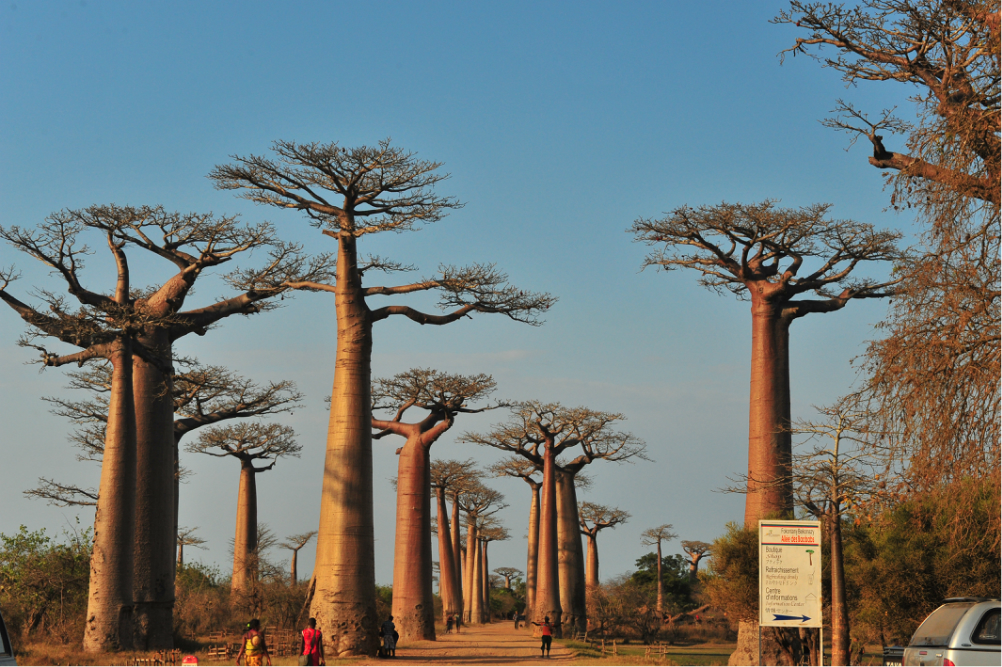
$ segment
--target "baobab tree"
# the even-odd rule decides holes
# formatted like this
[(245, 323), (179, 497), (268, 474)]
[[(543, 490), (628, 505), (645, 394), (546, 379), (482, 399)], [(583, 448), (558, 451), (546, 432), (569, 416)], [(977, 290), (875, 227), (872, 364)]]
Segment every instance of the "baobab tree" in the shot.
[[(701, 272), (700, 284), (720, 292), (726, 290), (751, 301), (752, 337), (749, 426), (748, 488), (745, 510), (745, 524), (751, 526), (767, 516), (792, 516), (789, 362), (789, 327), (794, 320), (812, 313), (829, 313), (843, 309), (850, 300), (891, 296), (896, 281), (857, 280), (851, 275), (861, 262), (898, 260), (901, 256), (896, 247), (900, 233), (876, 230), (870, 224), (828, 218), (830, 205), (814, 205), (797, 209), (778, 209), (771, 200), (756, 205), (724, 204), (695, 208), (682, 206), (660, 219), (637, 219), (631, 229), (639, 241), (660, 248), (648, 256), (644, 265), (669, 269), (692, 268)], [(819, 298), (798, 298), (813, 291)]]
[[(193, 332), (203, 336), (210, 326), (231, 315), (257, 313), (267, 308), (264, 301), (286, 291), (283, 279), (326, 279), (328, 257), (308, 262), (296, 246), (276, 242), (270, 224), (242, 225), (238, 218), (168, 212), (161, 207), (120, 207), (112, 205), (55, 213), (63, 230), (93, 229), (107, 235), (124, 259), (132, 250), (149, 252), (171, 263), (176, 273), (160, 284), (127, 296), (122, 306), (132, 319), (131, 334), (135, 342), (132, 383), (136, 431), (136, 469), (133, 594), (136, 649), (172, 648), (175, 528), (169, 509), (174, 505), (175, 469), (170, 426), (173, 420), (170, 381), (174, 341)], [(270, 248), (270, 257), (263, 268), (231, 272), (227, 278), (238, 294), (205, 307), (182, 310), (199, 276), (208, 269), (231, 261), (237, 256), (258, 248)], [(68, 256), (65, 277), (72, 292), (82, 293), (77, 278), (78, 254)], [(14, 227), (6, 235), (13, 242), (32, 245), (31, 233)]]
[(541, 471), (531, 460), (518, 456), (512, 456), (501, 460), (490, 468), (491, 474), (496, 477), (506, 476), (520, 478), (529, 485), (531, 492), (531, 498), (527, 534), (528, 548), (526, 578), (526, 607), (527, 617), (531, 616), (534, 608), (537, 579), (537, 565), (539, 549), (539, 534), (540, 490), (543, 484), (534, 478), (534, 474)]
[[(528, 401), (512, 406), (510, 420), (484, 435), (465, 433), (460, 440), (497, 448), (525, 458), (542, 471), (537, 582), (533, 613), (537, 623), (549, 615), (559, 634), (564, 621), (583, 631), (586, 620), (583, 550), (581, 546), (574, 478), (585, 465), (599, 459), (622, 461), (643, 455), (644, 443), (632, 435), (613, 431), (610, 425), (624, 418), (622, 414), (598, 412), (583, 407), (565, 408), (559, 404)], [(574, 446), (582, 449), (576, 457), (558, 465), (556, 459)], [(568, 515), (573, 520), (573, 537), (568, 537)], [(564, 555), (564, 576), (561, 582), (560, 553)], [(564, 598), (568, 603), (567, 615), (563, 607)], [(564, 535), (564, 549), (560, 544), (560, 534)]]
[(689, 576), (692, 581), (697, 581), (698, 567), (700, 562), (703, 558), (711, 555), (711, 544), (700, 541), (682, 541), (681, 544), (683, 550), (687, 555), (689, 559)]
[(805, 436), (814, 444), (809, 450), (795, 454), (793, 465), (794, 490), (798, 503), (812, 516), (821, 520), (830, 545), (832, 664), (848, 664), (850, 656), (850, 620), (847, 602), (842, 535), (842, 523), (846, 512), (862, 505), (879, 490), (880, 474), (875, 472), (874, 444), (883, 434), (873, 432), (869, 426), (870, 416), (854, 407), (851, 399), (842, 399), (831, 406), (817, 409), (823, 418), (818, 421), (797, 421), (793, 427), (793, 433)]
[[(459, 507), (454, 498), (460, 492), (462, 484), (465, 480), (480, 477), (472, 458), (464, 461), (448, 460), (437, 460), (432, 462), (430, 470), (431, 487), (435, 490), (437, 503), (437, 526), (436, 531), (439, 542), (439, 558), (440, 596), (443, 608), (443, 621), (455, 614), (462, 613), (463, 607), (461, 569), (460, 565), (461, 555), (458, 550), (460, 526), (458, 520)], [(446, 495), (453, 493), (453, 506), (454, 516), (450, 526)]]
[[(338, 243), (335, 281), (298, 281), (296, 288), (333, 293), (337, 324), (336, 355), (318, 541), (316, 588), (311, 613), (336, 641), (335, 652), (344, 656), (374, 654), (378, 640), (376, 633), (371, 433), (370, 428), (370, 378), (374, 323), (398, 315), (421, 324), (445, 325), (476, 313), (501, 313), (516, 321), (538, 325), (538, 316), (556, 301), (548, 295), (532, 293), (514, 287), (493, 265), (483, 264), (460, 268), (445, 265), (437, 276), (398, 286), (366, 286), (363, 278), (372, 273), (410, 270), (406, 265), (377, 257), (360, 257), (358, 249), (359, 238), (374, 233), (412, 231), (417, 225), (434, 222), (461, 204), (453, 198), (436, 195), (432, 189), (448, 175), (438, 171), (441, 164), (421, 160), (383, 140), (376, 146), (343, 148), (334, 142), (302, 144), (279, 140), (271, 146), (275, 157), (233, 156), (233, 164), (217, 166), (209, 175), (220, 189), (243, 190), (242, 196), (256, 203), (303, 211), (311, 225)], [(393, 296), (438, 289), (445, 314), (429, 314), (401, 304), (370, 308), (368, 297)]]
[[(208, 366), (189, 358), (175, 358), (171, 385), (173, 393), (174, 486), (174, 524), (177, 525), (180, 483), (186, 472), (180, 467), (179, 448), (181, 439), (201, 427), (229, 420), (289, 412), (300, 406), (303, 398), (293, 381), (270, 382), (262, 386), (221, 366)], [(108, 395), (111, 390), (111, 370), (108, 364), (100, 364), (69, 373), (71, 380), (68, 388), (86, 390), (90, 397), (80, 400), (72, 400), (56, 397), (42, 397), (54, 406), (52, 413), (67, 418), (80, 425), (70, 439), (81, 451), (77, 459), (101, 462), (108, 410)], [(58, 483), (46, 478), (40, 478), (38, 487), (25, 491), (26, 495), (46, 498), (58, 504), (75, 505), (92, 505), (96, 499), (90, 500), (88, 490)]]
[[(110, 396), (100, 483), (95, 518), (87, 612), (83, 643), (84, 651), (91, 652), (132, 648), (134, 605), (133, 593), (136, 478), (136, 416), (133, 398), (133, 354), (141, 354), (152, 360), (155, 355), (132, 335), (145, 317), (131, 308), (129, 262), (113, 230), (103, 232), (116, 266), (116, 283), (109, 296), (83, 287), (79, 274), (87, 247), (77, 245), (78, 235), (89, 227), (73, 212), (60, 212), (51, 216), (35, 230), (0, 228), (0, 236), (19, 250), (55, 269), (78, 304), (74, 309), (53, 291), (40, 292), (49, 313), (20, 301), (7, 290), (18, 275), (13, 268), (0, 270), (0, 298), (28, 324), (29, 331), (20, 343), (41, 350), (43, 367), (55, 367), (102, 358), (111, 363), (113, 387)], [(48, 336), (80, 349), (76, 352), (60, 356), (37, 343)]]
[(662, 543), (675, 539), (679, 536), (672, 531), (673, 527), (671, 524), (663, 524), (659, 526), (645, 530), (641, 536), (641, 542), (646, 546), (656, 546), (656, 581), (657, 587), (656, 610), (659, 617), (664, 619), (664, 598), (662, 550)]
[[(383, 410), (394, 411), (393, 419), (378, 419), (372, 416), (373, 440), (392, 434), (406, 438), (405, 444), (399, 451), (393, 590), (393, 614), (401, 639), (435, 640), (431, 531), (431, 468), (430, 449), (439, 438), (453, 426), (456, 415), (463, 413), (476, 413), (495, 408), (500, 405), (472, 406), (488, 398), (497, 384), (490, 376), (482, 374), (468, 376), (444, 373), (430, 369), (412, 369), (391, 378), (375, 380), (372, 390), (374, 412)], [(417, 422), (402, 422), (405, 413), (412, 408), (425, 411)]]
[(198, 526), (193, 528), (179, 528), (177, 540), (177, 567), (180, 568), (184, 566), (184, 547), (188, 546), (200, 549), (205, 549), (202, 545), (207, 542), (194, 534), (198, 530)]
[[(231, 590), (234, 595), (247, 595), (256, 579), (257, 570), (254, 555), (258, 546), (256, 475), (273, 468), (280, 457), (287, 456), (300, 457), (301, 446), (294, 441), (295, 434), (291, 428), (278, 424), (240, 423), (232, 425), (212, 427), (200, 433), (198, 440), (190, 444), (185, 450), (194, 453), (202, 453), (217, 457), (233, 457), (239, 460), (241, 465), (234, 543), (234, 557)], [(256, 467), (255, 461), (270, 461), (268, 465)]]
[(602, 530), (614, 527), (627, 522), (631, 515), (627, 511), (609, 507), (585, 501), (579, 504), (580, 531), (588, 538), (586, 569), (586, 589), (590, 590), (599, 585), (599, 565), (597, 539), (598, 533)]
[(490, 596), (491, 578), (489, 567), (488, 548), (490, 542), (497, 541), (505, 541), (511, 538), (507, 529), (495, 522), (488, 521), (479, 531), (479, 537), (482, 552), (480, 569), (481, 573), (482, 597), (481, 615), (483, 624), (491, 622)]
[(511, 582), (513, 578), (517, 579), (524, 574), (522, 571), (516, 568), (508, 567), (495, 568), (494, 573), (495, 573), (504, 579), (504, 588), (511, 590)]
[(296, 586), (297, 582), (297, 563), (298, 551), (307, 545), (312, 539), (316, 535), (316, 531), (309, 531), (309, 532), (288, 536), (285, 541), (280, 546), (283, 548), (291, 550), (292, 554), (290, 566), (290, 582), (291, 586)]
[(483, 594), (481, 561), (480, 557), (479, 531), (484, 522), (507, 506), (504, 502), (504, 495), (497, 491), (489, 488), (475, 480), (468, 480), (456, 500), (467, 518), (466, 549), (464, 580), (464, 603), (463, 618), (468, 623), (482, 623)]

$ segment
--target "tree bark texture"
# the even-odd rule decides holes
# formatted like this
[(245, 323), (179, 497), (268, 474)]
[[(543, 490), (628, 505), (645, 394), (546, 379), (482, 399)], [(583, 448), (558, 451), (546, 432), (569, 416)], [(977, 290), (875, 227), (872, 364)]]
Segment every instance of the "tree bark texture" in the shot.
[(429, 448), (422, 441), (420, 432), (408, 438), (399, 455), (393, 583), (392, 614), (402, 640), (435, 640), (434, 603), (432, 585), (432, 563)]
[(563, 624), (573, 633), (586, 631), (587, 617), (584, 555), (581, 537), (574, 473), (557, 468), (555, 472), (557, 497), (558, 573), (561, 608), (563, 612)]
[[(134, 571), (135, 627), (134, 650), (168, 650), (173, 648), (174, 567), (173, 551), (177, 540), (174, 527), (175, 489), (175, 458), (173, 392), (171, 375), (161, 372), (155, 365), (133, 355), (133, 388), (136, 418), (137, 469)], [(159, 356), (167, 368), (171, 361), (171, 345), (166, 329), (157, 327), (148, 334), (139, 338), (139, 342)]]
[(455, 613), (462, 614), (464, 609), (463, 587), (464, 583), (464, 555), (461, 547), (460, 522), (460, 509), (458, 500), (459, 492), (458, 490), (453, 492), (452, 503), (452, 540), (454, 571), (454, 603)]
[(317, 619), (318, 626), (332, 641), (335, 654), (340, 657), (375, 655), (378, 643), (375, 592), (371, 418), (371, 367), (372, 335), (370, 314), (365, 303), (357, 263), (355, 238), (344, 234), (339, 237), (335, 301), (337, 320), (337, 347), (328, 432), (317, 546), (316, 587), (310, 614)]
[(93, 546), (90, 567), (88, 606), (83, 643), (84, 652), (96, 652), (132, 648), (134, 596), (132, 591), (134, 563), (136, 464), (136, 431), (133, 392), (131, 344), (121, 339), (114, 343), (110, 358), (113, 370), (99, 492), (95, 518)]
[(483, 559), (482, 542), (478, 539), (474, 541), (473, 552), (470, 557), (472, 558), (471, 576), (471, 623), (478, 624), (483, 624), (483, 606), (484, 602), (483, 593)]
[(528, 548), (526, 574), (526, 595), (527, 599), (526, 612), (526, 618), (536, 618), (533, 614), (537, 582), (537, 569), (539, 546), (540, 484), (532, 482), (531, 487), (532, 495), (530, 507), (528, 526)]
[(455, 606), (457, 598), (455, 590), (456, 573), (452, 539), (452, 533), (447, 510), (446, 493), (445, 488), (436, 488), (437, 504), (437, 523), (439, 546), (439, 593), (443, 609), (443, 622), (459, 611)]
[(547, 615), (554, 626), (553, 634), (557, 638), (562, 637), (562, 612), (559, 593), (557, 507), (554, 452), (550, 446), (546, 446), (543, 457), (543, 474), (540, 509), (538, 566), (534, 613), (534, 622), (541, 623)]
[(759, 627), (757, 621), (740, 621), (738, 625), (738, 637), (736, 649), (729, 658), (728, 665), (800, 665), (801, 645), (798, 629), (794, 628), (777, 628), (767, 627), (761, 628), (761, 661), (759, 657)]
[(477, 592), (480, 588), (477, 582), (476, 573), (478, 546), (478, 530), (476, 524), (476, 517), (468, 515), (465, 565), (464, 572), (464, 604), (463, 619), (467, 624), (472, 623), (477, 615)]
[(597, 535), (588, 534), (588, 540), (586, 570), (586, 589), (591, 590), (599, 585), (599, 566), (597, 542)]
[(231, 581), (231, 593), (236, 597), (248, 594), (256, 583), (256, 563), (254, 559), (254, 552), (257, 546), (257, 510), (256, 477), (252, 461), (248, 459), (241, 459), (241, 468), (238, 495), (234, 549), (233, 571)]
[(848, 610), (846, 599), (846, 590), (840, 513), (837, 506), (828, 522), (830, 535), (831, 559), (831, 595), (832, 665), (848, 665), (850, 660), (850, 630)]
[(788, 346), (790, 321), (781, 315), (781, 307), (765, 302), (752, 291), (752, 344), (750, 389), (748, 491), (746, 497), (745, 526), (755, 526), (759, 520), (771, 517), (792, 516), (793, 504), (791, 472), (792, 444), (790, 430), (789, 350)]

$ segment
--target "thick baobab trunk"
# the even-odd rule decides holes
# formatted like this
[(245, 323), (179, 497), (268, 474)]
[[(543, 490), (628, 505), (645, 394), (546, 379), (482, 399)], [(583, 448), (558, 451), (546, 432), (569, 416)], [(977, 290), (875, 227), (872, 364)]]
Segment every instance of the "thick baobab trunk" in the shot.
[(482, 551), (482, 576), (481, 580), (482, 588), (482, 623), (491, 623), (490, 596), (490, 572), (488, 560), (488, 548), (489, 542), (483, 540), (481, 549)]
[(761, 519), (780, 516), (792, 516), (793, 504), (791, 473), (790, 395), (789, 384), (789, 320), (782, 317), (780, 307), (762, 301), (752, 289), (752, 346), (750, 387), (748, 492), (746, 496), (745, 525), (754, 528)]
[(588, 539), (586, 570), (586, 589), (591, 590), (599, 585), (599, 567), (597, 543), (597, 535), (589, 534)]
[(439, 544), (439, 593), (443, 609), (443, 622), (459, 611), (455, 606), (456, 596), (454, 588), (456, 579), (454, 554), (452, 540), (452, 533), (448, 516), (445, 492), (444, 488), (436, 488), (437, 502), (437, 524)]
[(837, 506), (829, 521), (830, 544), (831, 550), (831, 614), (832, 636), (832, 665), (848, 665), (850, 658), (850, 631), (848, 609), (846, 602), (846, 590), (840, 513)]
[[(176, 544), (174, 528), (175, 486), (175, 466), (173, 424), (173, 388), (170, 374), (161, 372), (155, 365), (133, 356), (133, 389), (136, 414), (137, 469), (136, 488), (136, 514), (133, 592), (135, 600), (135, 630), (134, 649), (139, 650), (173, 649), (174, 567), (173, 550)], [(166, 330), (157, 327), (150, 335), (140, 337), (139, 342), (161, 358), (165, 367), (171, 363), (171, 345)]]
[(585, 585), (584, 556), (581, 538), (574, 477), (574, 473), (558, 469), (556, 473), (558, 540), (558, 574), (561, 606), (563, 613), (563, 624), (569, 632), (584, 632), (587, 624), (586, 589)]
[(478, 530), (476, 524), (476, 517), (470, 515), (467, 525), (466, 553), (464, 572), (464, 603), (463, 620), (467, 623), (474, 623), (473, 619), (478, 617), (477, 613), (476, 592), (481, 589), (478, 584), (476, 569), (478, 545)]
[(429, 451), (418, 434), (409, 438), (399, 454), (393, 582), (392, 614), (402, 640), (435, 640), (434, 601), (432, 583), (432, 562)]
[(176, 563), (177, 569), (181, 569), (183, 566), (183, 545), (178, 544), (176, 548), (177, 554), (177, 559)]
[(537, 565), (539, 549), (540, 484), (531, 484), (532, 495), (528, 525), (528, 548), (526, 574), (526, 618), (535, 618), (533, 614), (537, 582)]
[(328, 432), (317, 547), (316, 586), (310, 612), (332, 642), (335, 655), (343, 657), (375, 654), (378, 644), (375, 589), (371, 419), (371, 362), (372, 338), (370, 314), (364, 300), (358, 271), (354, 237), (343, 233), (339, 238), (336, 281), (337, 347)]
[[(475, 624), (483, 624), (483, 562), (480, 538), (471, 541), (468, 535), (468, 559), (470, 574), (470, 590), (468, 606), (470, 607), (469, 622)], [(469, 552), (471, 548), (473, 553)]]
[(256, 474), (251, 459), (242, 459), (238, 495), (234, 549), (233, 571), (231, 581), (231, 593), (236, 597), (249, 594), (254, 585), (256, 578), (256, 564), (253, 557), (257, 544), (257, 513)]
[(551, 448), (545, 447), (544, 458), (539, 528), (539, 544), (537, 582), (533, 613), (535, 623), (541, 623), (547, 615), (554, 626), (554, 637), (562, 637), (561, 606), (560, 602), (557, 551), (557, 507), (554, 453)]
[(87, 653), (121, 649), (131, 649), (133, 629), (133, 580), (136, 462), (136, 432), (134, 411), (131, 345), (126, 341), (116, 341), (110, 356), (113, 370), (98, 502), (95, 517), (93, 547), (90, 563), (89, 593), (83, 647)]
[(297, 572), (297, 565), (298, 549), (292, 550), (292, 554), (290, 566), (290, 586), (295, 587), (298, 579)]
[(455, 613), (463, 614), (464, 606), (463, 588), (464, 584), (464, 554), (461, 546), (460, 509), (458, 499), (459, 494), (458, 490), (453, 492), (452, 503), (452, 540), (454, 571), (454, 603)]

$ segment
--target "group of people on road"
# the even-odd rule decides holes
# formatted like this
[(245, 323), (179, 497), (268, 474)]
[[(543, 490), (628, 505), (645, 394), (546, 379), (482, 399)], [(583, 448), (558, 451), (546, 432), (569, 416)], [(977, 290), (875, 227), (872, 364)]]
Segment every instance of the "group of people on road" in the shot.
[[(260, 628), (260, 620), (255, 618), (247, 623), (245, 632), (241, 639), (240, 649), (236, 658), (236, 664), (240, 665), (242, 659), (245, 666), (254, 667), (265, 665), (272, 666), (272, 661), (267, 646), (266, 639)], [(326, 665), (324, 654), (322, 633), (317, 627), (317, 622), (315, 618), (309, 618), (307, 627), (301, 632), (298, 664), (302, 666)]]
[(460, 627), (461, 629), (462, 622), (461, 615), (456, 614), (454, 615), (450, 615), (446, 617), (446, 634), (451, 633), (454, 626), (457, 634), (461, 632)]

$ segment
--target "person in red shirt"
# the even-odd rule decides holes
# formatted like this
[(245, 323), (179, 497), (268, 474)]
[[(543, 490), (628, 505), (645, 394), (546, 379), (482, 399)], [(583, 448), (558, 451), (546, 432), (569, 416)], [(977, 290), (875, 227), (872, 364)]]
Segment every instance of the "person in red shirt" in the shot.
[(549, 657), (552, 641), (552, 632), (554, 626), (550, 624), (550, 617), (545, 615), (543, 623), (532, 622), (532, 624), (540, 627), (541, 637), (542, 642), (541, 647), (541, 656)]
[(300, 661), (301, 665), (309, 665), (314, 666), (326, 664), (323, 649), (323, 637), (322, 632), (316, 629), (316, 619), (311, 617), (308, 621), (308, 627), (301, 632), (301, 641), (300, 656), (307, 658), (307, 662)]

